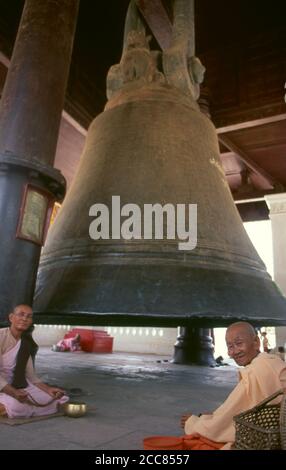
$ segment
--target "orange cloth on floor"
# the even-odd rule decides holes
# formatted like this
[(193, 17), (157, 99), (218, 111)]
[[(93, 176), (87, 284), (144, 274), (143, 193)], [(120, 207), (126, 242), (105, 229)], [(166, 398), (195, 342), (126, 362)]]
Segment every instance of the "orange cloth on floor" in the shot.
[(154, 450), (175, 450), (179, 449), (188, 450), (218, 450), (225, 446), (226, 443), (221, 443), (213, 441), (205, 437), (201, 436), (197, 434), (192, 434), (190, 435), (185, 435), (180, 437), (176, 436), (154, 436), (146, 437), (143, 442), (144, 444), (144, 449), (147, 450), (153, 449)]
[(184, 436), (183, 437), (183, 446), (184, 450), (218, 450), (222, 448), (226, 443), (221, 443), (213, 441), (202, 436), (190, 435), (186, 435)]
[(143, 446), (144, 450), (183, 450), (183, 438), (181, 437), (167, 436), (150, 436), (143, 439)]

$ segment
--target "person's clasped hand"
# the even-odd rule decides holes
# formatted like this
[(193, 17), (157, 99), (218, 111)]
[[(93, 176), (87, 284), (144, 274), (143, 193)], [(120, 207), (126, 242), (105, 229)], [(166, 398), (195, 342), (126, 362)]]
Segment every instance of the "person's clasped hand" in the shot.
[(27, 402), (28, 402), (28, 393), (23, 389), (15, 389), (13, 395), (15, 399), (22, 403)]
[(49, 387), (47, 393), (54, 398), (60, 399), (65, 393), (65, 391), (57, 387)]

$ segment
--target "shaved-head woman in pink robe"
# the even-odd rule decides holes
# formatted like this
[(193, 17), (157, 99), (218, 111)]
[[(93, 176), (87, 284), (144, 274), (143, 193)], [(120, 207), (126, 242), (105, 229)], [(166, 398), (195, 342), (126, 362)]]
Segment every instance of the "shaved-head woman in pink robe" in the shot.
[(68, 398), (60, 388), (50, 386), (44, 383), (35, 375), (32, 358), (37, 347), (31, 336), (28, 332), (32, 326), (33, 322), (33, 313), (31, 307), (27, 305), (17, 305), (9, 315), (10, 327), (6, 328), (0, 329), (0, 415), (5, 415), (11, 418), (18, 418), (47, 415), (55, 413), (58, 409), (59, 404), (66, 402)]

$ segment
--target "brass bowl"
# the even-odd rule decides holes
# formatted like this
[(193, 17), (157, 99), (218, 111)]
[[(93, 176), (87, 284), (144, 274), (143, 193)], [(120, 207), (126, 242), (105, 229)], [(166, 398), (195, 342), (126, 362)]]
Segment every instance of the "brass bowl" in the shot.
[(87, 405), (85, 403), (81, 402), (70, 402), (63, 404), (63, 410), (65, 415), (71, 417), (75, 418), (80, 417), (86, 414), (87, 409)]

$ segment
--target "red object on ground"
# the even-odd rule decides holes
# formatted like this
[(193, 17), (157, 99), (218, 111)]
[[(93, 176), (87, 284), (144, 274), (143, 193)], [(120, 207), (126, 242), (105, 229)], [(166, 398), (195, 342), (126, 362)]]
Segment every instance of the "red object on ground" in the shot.
[(149, 436), (151, 437), (144, 438), (143, 442), (144, 450), (182, 450), (184, 449), (183, 444), (183, 440), (181, 437), (159, 436)]
[(194, 434), (196, 435), (185, 435), (180, 437), (170, 436), (152, 436), (144, 438), (143, 442), (143, 446), (144, 450), (204, 450), (218, 450), (223, 447), (226, 443), (221, 443), (215, 442), (204, 437)]
[(80, 328), (74, 328), (66, 334), (64, 338), (66, 338), (80, 334), (80, 343), (82, 350), (86, 352), (103, 353), (112, 353), (113, 347), (113, 342), (114, 338), (109, 335), (106, 331), (102, 330), (96, 330)]
[(222, 443), (216, 442), (206, 438), (207, 437), (192, 435), (187, 435), (183, 437), (183, 449), (186, 450), (218, 450), (223, 447), (226, 443)]

